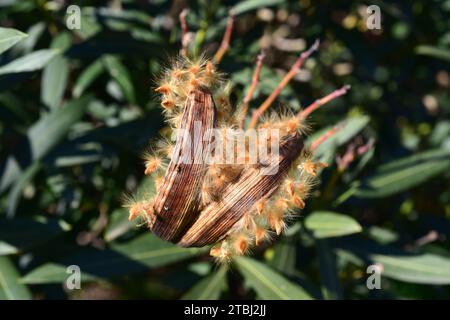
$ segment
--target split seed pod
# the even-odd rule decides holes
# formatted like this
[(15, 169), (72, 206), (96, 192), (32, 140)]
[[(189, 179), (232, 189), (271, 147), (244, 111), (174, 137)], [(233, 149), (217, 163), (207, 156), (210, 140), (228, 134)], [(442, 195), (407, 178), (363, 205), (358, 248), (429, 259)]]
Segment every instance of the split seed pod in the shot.
[[(243, 126), (247, 105), (250, 99), (246, 97), (243, 109), (231, 114), (228, 103), (220, 103), (216, 106), (215, 101), (230, 101), (227, 96), (230, 86), (221, 81), (212, 62), (204, 59), (196, 61), (181, 58), (164, 75), (156, 91), (162, 95), (162, 103), (168, 123), (177, 135), (174, 144), (164, 143), (170, 162), (165, 171), (155, 180), (157, 191), (153, 198), (147, 198), (129, 205), (131, 219), (141, 215), (152, 232), (163, 239), (185, 247), (199, 247), (213, 245), (210, 254), (220, 261), (228, 261), (232, 256), (246, 253), (252, 246), (261, 244), (274, 233), (279, 234), (284, 230), (286, 223), (298, 209), (303, 209), (311, 188), (325, 164), (314, 161), (313, 152), (318, 143), (310, 147), (304, 145), (305, 118), (312, 110), (336, 97), (345, 93), (348, 88), (344, 87), (319, 100), (298, 114), (271, 115), (261, 121), (260, 117), (292, 75), (292, 70), (263, 105), (255, 111), (249, 127), (244, 130)], [(156, 155), (150, 155), (147, 161), (146, 173), (153, 174), (164, 166), (155, 165), (164, 162)], [(301, 54), (301, 62), (314, 50), (307, 50), (307, 55)], [(171, 107), (167, 109), (167, 101), (171, 101)], [(270, 131), (264, 135), (262, 129)], [(293, 66), (298, 69), (302, 63)]]

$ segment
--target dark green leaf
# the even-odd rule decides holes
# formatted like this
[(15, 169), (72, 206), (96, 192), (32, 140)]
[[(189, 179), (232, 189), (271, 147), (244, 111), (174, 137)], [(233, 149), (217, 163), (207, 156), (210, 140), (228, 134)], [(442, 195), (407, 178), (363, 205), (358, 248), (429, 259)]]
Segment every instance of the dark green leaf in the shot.
[(70, 228), (67, 224), (53, 220), (42, 222), (32, 220), (28, 218), (22, 218), (8, 219), (2, 218), (0, 221), (0, 255), (5, 255), (18, 253), (31, 248), (42, 244), (52, 239)]
[(450, 167), (450, 149), (439, 149), (425, 152), (388, 163), (378, 167), (372, 175), (362, 181), (355, 193), (357, 197), (377, 198), (384, 197), (410, 189), (441, 173), (446, 172)]
[(151, 234), (147, 234), (125, 244), (116, 244), (107, 249), (103, 250), (86, 249), (78, 254), (68, 257), (57, 263), (47, 263), (33, 270), (22, 278), (24, 283), (49, 283), (62, 282), (67, 278), (66, 267), (70, 265), (78, 265), (82, 273), (82, 280), (90, 280), (96, 278), (106, 278), (138, 272), (150, 268), (156, 268), (204, 253), (206, 248), (182, 248), (162, 240)]
[(128, 101), (135, 104), (135, 94), (133, 85), (128, 71), (125, 66), (121, 63), (119, 59), (113, 56), (107, 56), (104, 58), (104, 62), (108, 71), (113, 79), (115, 79), (119, 85), (121, 89), (123, 94)]
[(104, 71), (104, 66), (102, 60), (99, 59), (94, 62), (85, 68), (84, 70), (78, 78), (73, 88), (72, 93), (74, 97), (78, 97), (82, 95), (87, 87)]
[(222, 292), (222, 291), (226, 289), (226, 279), (227, 267), (223, 265), (219, 270), (215, 270), (212, 274), (206, 277), (199, 282), (191, 289), (184, 295), (182, 296), (181, 300), (215, 300), (219, 298)]
[(86, 96), (79, 99), (73, 100), (69, 102), (61, 108), (55, 110), (46, 116), (43, 117), (28, 130), (27, 138), (21, 146), (21, 150), (20, 154), (25, 155), (29, 158), (26, 164), (19, 164), (18, 160), (12, 156), (9, 157), (4, 165), (4, 171), (1, 179), (0, 188), (0, 192), (4, 191), (12, 182), (16, 180), (22, 171), (21, 166), (26, 168), (33, 162), (40, 159), (44, 156), (65, 137), (71, 126), (81, 118), (91, 98), (90, 96)]

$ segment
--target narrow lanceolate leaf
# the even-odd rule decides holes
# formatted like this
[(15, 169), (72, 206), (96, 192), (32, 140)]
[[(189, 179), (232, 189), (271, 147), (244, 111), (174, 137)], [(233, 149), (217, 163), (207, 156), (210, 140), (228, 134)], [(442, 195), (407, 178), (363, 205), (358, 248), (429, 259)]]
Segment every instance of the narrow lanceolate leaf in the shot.
[(24, 33), (20, 31), (10, 28), (1, 28), (0, 26), (0, 54), (7, 50), (21, 40), (27, 37), (27, 34)]
[(180, 299), (184, 300), (218, 300), (221, 294), (227, 287), (226, 280), (227, 266), (222, 266), (219, 270), (215, 271), (210, 275), (206, 277), (199, 282)]
[(43, 68), (54, 56), (58, 54), (58, 51), (53, 49), (42, 49), (44, 50), (39, 50), (14, 60), (6, 65), (0, 67), (0, 75), (7, 74), (26, 72), (30, 72), (38, 70)]
[(410, 255), (395, 255), (371, 254), (370, 257), (374, 262), (382, 267), (382, 275), (390, 278), (406, 282), (427, 284), (446, 285), (450, 285), (450, 258), (432, 254)]
[(418, 46), (415, 48), (415, 52), (420, 55), (430, 56), (430, 57), (448, 61), (450, 62), (450, 50), (433, 46), (425, 45), (420, 45), (422, 46)]
[(296, 260), (297, 256), (297, 249), (295, 243), (292, 241), (286, 240), (288, 241), (282, 241), (278, 243), (274, 246), (274, 256), (271, 262), (271, 266), (277, 270), (285, 274), (290, 275), (294, 274), (296, 270), (295, 269)]
[(240, 272), (241, 272), (245, 279), (246, 284), (255, 290), (259, 298), (264, 299), (285, 300), (289, 300), (312, 299), (312, 297), (301, 287), (293, 283), (266, 265), (253, 259), (245, 257), (237, 257), (235, 261)]
[(191, 248), (187, 249), (179, 247), (164, 241), (150, 234), (146, 234), (132, 241), (122, 244), (116, 244), (105, 250), (85, 249), (75, 255), (66, 257), (60, 261), (53, 263), (47, 263), (33, 270), (22, 278), (23, 283), (56, 283), (64, 281), (67, 277), (66, 268), (70, 265), (78, 265), (81, 270), (81, 281), (85, 281), (100, 278), (108, 278), (128, 274), (162, 266), (204, 253), (206, 249)]
[[(220, 202), (213, 202), (202, 211), (197, 221), (191, 226), (178, 243), (183, 246), (204, 246), (218, 241), (225, 237), (227, 233), (243, 216), (247, 212), (251, 210), (262, 195), (269, 197), (277, 191), (281, 180), (285, 177), (293, 162), (299, 155), (303, 147), (303, 141), (300, 135), (296, 133), (284, 138), (280, 143), (279, 155), (270, 155), (265, 162), (268, 166), (250, 167), (244, 170), (236, 182), (227, 186), (222, 193), (222, 198)], [(275, 168), (276, 172), (269, 172)]]
[(310, 214), (305, 220), (305, 224), (306, 228), (310, 230), (315, 238), (322, 238), (342, 236), (360, 232), (362, 231), (362, 229), (358, 222), (349, 216), (332, 212), (324, 211), (318, 211)]
[[(315, 157), (324, 161), (328, 162), (333, 161), (334, 155), (336, 151), (336, 148), (343, 145), (354, 137), (362, 130), (367, 126), (370, 120), (369, 116), (355, 116), (340, 122), (336, 125), (340, 128), (336, 133), (321, 144), (320, 144), (315, 153)], [(312, 135), (308, 138), (307, 143), (308, 144), (316, 140), (320, 136), (334, 127), (331, 126), (319, 131)]]
[(18, 253), (31, 248), (42, 244), (50, 240), (56, 236), (64, 232), (68, 227), (58, 221), (53, 220), (46, 222), (40, 222), (22, 218), (8, 219), (0, 219), (0, 256), (5, 255)]
[(78, 78), (74, 86), (72, 93), (74, 97), (78, 97), (82, 95), (87, 87), (96, 80), (101, 73), (105, 70), (102, 59), (98, 59), (87, 67), (86, 67)]
[(385, 164), (376, 169), (374, 174), (361, 181), (359, 186), (355, 193), (356, 196), (361, 197), (373, 198), (384, 197), (407, 190), (416, 186), (439, 174), (447, 172), (450, 167), (450, 149), (439, 149), (425, 152), (398, 160)]
[(235, 15), (237, 15), (253, 10), (260, 8), (265, 7), (276, 5), (284, 2), (284, 0), (245, 0), (247, 1), (242, 1), (233, 7), (233, 11)]
[(40, 162), (37, 161), (24, 170), (23, 174), (21, 174), (20, 178), (15, 182), (9, 193), (8, 198), (7, 217), (10, 218), (14, 216), (20, 200), (22, 195), (22, 192), (25, 187), (34, 177), (41, 168), (42, 167)]
[(129, 102), (134, 103), (136, 102), (135, 97), (134, 87), (132, 83), (130, 75), (127, 69), (119, 60), (119, 59), (113, 56), (106, 56), (103, 61), (108, 71), (113, 79), (115, 79), (121, 89), (123, 95)]
[(191, 91), (187, 99), (181, 122), (181, 133), (177, 138), (175, 149), (159, 192), (156, 198), (154, 207), (158, 217), (152, 227), (152, 231), (161, 238), (170, 241), (177, 242), (184, 232), (198, 217), (199, 207), (200, 202), (198, 198), (207, 164), (203, 158), (203, 154), (212, 138), (212, 129), (216, 124), (216, 110), (211, 93), (201, 89), (196, 89)]
[(26, 285), (19, 282), (20, 275), (16, 269), (14, 265), (8, 257), (4, 256), (0, 256), (0, 287), (7, 300), (27, 300), (32, 298), (29, 290)]
[(9, 157), (4, 164), (0, 162), (0, 167), (4, 167), (0, 181), (0, 192), (4, 191), (8, 186), (20, 176), (23, 167), (28, 167), (33, 162), (40, 159), (44, 156), (65, 137), (73, 124), (80, 120), (91, 98), (90, 96), (86, 96), (79, 99), (73, 100), (69, 102), (64, 106), (43, 117), (32, 126), (28, 131), (26, 140), (19, 143), (18, 150), (16, 154), (27, 155), (27, 159), (21, 159), (22, 163), (20, 165), (15, 157)]
[[(42, 75), (41, 98), (42, 102), (52, 109), (60, 106), (67, 83), (69, 72), (69, 61), (62, 55), (56, 55), (45, 67)], [(62, 33), (55, 38), (52, 42), (51, 47), (62, 52), (66, 50), (70, 45), (70, 35), (67, 33)]]

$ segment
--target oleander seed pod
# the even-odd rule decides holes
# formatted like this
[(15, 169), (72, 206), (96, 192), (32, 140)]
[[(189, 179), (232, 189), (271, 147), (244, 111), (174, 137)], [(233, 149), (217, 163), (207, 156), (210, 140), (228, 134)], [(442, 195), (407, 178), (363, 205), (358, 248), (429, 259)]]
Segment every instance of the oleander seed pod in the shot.
[[(243, 125), (250, 99), (245, 99), (243, 105), (231, 112), (229, 98), (230, 86), (223, 81), (212, 61), (206, 59), (192, 60), (185, 58), (177, 59), (172, 67), (165, 72), (156, 91), (162, 95), (161, 103), (169, 126), (175, 133), (175, 142), (164, 141), (160, 144), (164, 151), (146, 156), (145, 174), (154, 174), (157, 193), (153, 196), (129, 203), (130, 219), (141, 216), (151, 231), (163, 239), (185, 247), (200, 247), (213, 245), (209, 253), (220, 261), (228, 261), (232, 256), (245, 254), (254, 246), (282, 233), (290, 219), (303, 207), (313, 185), (317, 183), (318, 171), (327, 165), (314, 160), (314, 150), (325, 137), (309, 147), (304, 144), (306, 128), (305, 119), (314, 110), (325, 103), (345, 93), (349, 87), (344, 87), (323, 98), (318, 100), (298, 114), (285, 113), (281, 115), (274, 113), (261, 120), (262, 115), (303, 62), (317, 47), (317, 43), (302, 55), (271, 96), (254, 112), (248, 127), (244, 129)], [(255, 74), (259, 75), (262, 63), (258, 63)], [(164, 158), (169, 162), (166, 168), (162, 165)]]

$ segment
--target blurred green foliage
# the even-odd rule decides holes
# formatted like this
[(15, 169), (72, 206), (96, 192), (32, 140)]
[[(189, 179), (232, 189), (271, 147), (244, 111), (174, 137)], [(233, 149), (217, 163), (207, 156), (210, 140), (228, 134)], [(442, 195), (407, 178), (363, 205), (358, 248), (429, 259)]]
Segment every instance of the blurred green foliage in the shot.
[[(0, 3), (0, 299), (122, 298), (187, 299), (249, 298), (278, 299), (417, 299), (450, 297), (450, 175), (450, 0), (380, 1), (289, 1), (285, 0), (207, 1), (110, 1), (102, 7), (94, 1), (77, 1), (81, 11), (81, 29), (69, 30), (66, 25), (68, 1), (13, 0)], [(347, 83), (353, 86), (351, 92), (314, 114), (312, 124), (318, 134), (340, 122), (346, 126), (318, 149), (318, 156), (331, 164), (322, 173), (322, 182), (297, 219), (282, 238), (255, 251), (252, 257), (240, 257), (228, 268), (215, 265), (207, 255), (208, 248), (182, 249), (165, 242), (127, 221), (127, 213), (120, 207), (123, 192), (153, 192), (150, 178), (144, 178), (140, 153), (164, 126), (157, 98), (152, 91), (159, 72), (180, 49), (179, 12), (189, 6), (188, 25), (194, 33), (194, 51), (212, 54), (221, 40), (229, 8), (235, 9), (236, 21), (231, 46), (220, 66), (234, 86), (233, 100), (239, 103), (249, 86), (257, 54), (263, 46), (267, 54), (253, 108), (269, 94), (300, 51), (319, 37), (322, 42), (320, 50), (282, 93), (279, 103), (297, 109)], [(382, 30), (366, 30), (366, 7), (372, 4), (380, 6)], [(82, 290), (68, 290), (65, 285), (69, 265), (79, 265), (82, 272)], [(375, 263), (382, 272), (380, 291), (367, 289), (367, 267)], [(362, 153), (348, 160), (352, 146)]]

